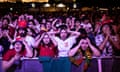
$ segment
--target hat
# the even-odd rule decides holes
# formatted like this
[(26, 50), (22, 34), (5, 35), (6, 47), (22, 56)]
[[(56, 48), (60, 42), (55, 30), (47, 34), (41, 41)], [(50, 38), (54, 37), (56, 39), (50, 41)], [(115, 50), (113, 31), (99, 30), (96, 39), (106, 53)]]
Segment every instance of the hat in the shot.
[(110, 19), (108, 20), (102, 21), (103, 26), (104, 24), (108, 24), (113, 22), (114, 21)]
[(26, 28), (27, 26), (27, 22), (24, 20), (18, 22), (18, 26), (22, 28)]

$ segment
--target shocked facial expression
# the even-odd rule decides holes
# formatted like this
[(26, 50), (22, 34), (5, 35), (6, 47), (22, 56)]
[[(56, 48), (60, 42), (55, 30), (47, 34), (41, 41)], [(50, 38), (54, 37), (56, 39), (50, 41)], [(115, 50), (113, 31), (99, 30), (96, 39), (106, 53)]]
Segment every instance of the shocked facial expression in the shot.
[(109, 35), (111, 34), (110, 29), (111, 28), (107, 25), (104, 25), (102, 29), (103, 33)]
[(50, 39), (48, 35), (46, 35), (48, 34), (44, 35), (43, 40), (44, 44), (49, 44), (50, 43)]
[(19, 53), (22, 49), (22, 44), (20, 42), (16, 42), (14, 46), (15, 50), (15, 51)]
[(81, 43), (81, 46), (82, 50), (86, 50), (88, 47), (88, 41), (85, 39), (83, 39)]
[(62, 29), (60, 33), (60, 37), (63, 41), (64, 40), (67, 38), (67, 31), (63, 29), (63, 31)]

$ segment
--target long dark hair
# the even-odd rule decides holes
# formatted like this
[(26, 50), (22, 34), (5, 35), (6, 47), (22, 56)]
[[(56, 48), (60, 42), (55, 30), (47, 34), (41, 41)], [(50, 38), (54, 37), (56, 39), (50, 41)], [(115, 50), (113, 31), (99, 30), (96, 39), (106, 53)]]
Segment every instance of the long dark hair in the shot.
[(21, 28), (21, 27), (17, 29), (17, 32), (19, 32), (19, 30), (24, 30), (26, 32), (19, 34), (21, 37), (25, 37), (27, 33), (27, 32), (26, 28)]
[(78, 45), (78, 44), (81, 39), (85, 39), (88, 38), (86, 30), (82, 28), (81, 28), (77, 31), (81, 33), (81, 35), (77, 38), (76, 39), (76, 43), (71, 47), (73, 48)]
[[(65, 25), (61, 25), (59, 26), (60, 32), (57, 36), (60, 38), (60, 34), (62, 30), (65, 30), (67, 33), (66, 29), (67, 31), (67, 26)], [(71, 35), (68, 33), (67, 36), (67, 38)]]
[(102, 28), (103, 30), (103, 27), (107, 25), (109, 28), (111, 32), (111, 35), (115, 35), (115, 33), (113, 29), (111, 24), (106, 24), (102, 25), (100, 29), (100, 33), (98, 34), (102, 34), (103, 33)]
[(22, 44), (22, 50), (20, 52), (24, 51), (25, 50), (25, 46), (22, 41), (15, 41), (14, 43), (13, 41), (13, 46), (18, 42), (21, 44)]
[[(43, 37), (40, 43), (40, 45), (44, 46), (47, 45), (43, 42), (43, 38), (45, 37)], [(50, 42), (47, 44), (49, 47), (53, 44), (50, 38)], [(46, 35), (50, 36), (45, 32), (44, 36)]]

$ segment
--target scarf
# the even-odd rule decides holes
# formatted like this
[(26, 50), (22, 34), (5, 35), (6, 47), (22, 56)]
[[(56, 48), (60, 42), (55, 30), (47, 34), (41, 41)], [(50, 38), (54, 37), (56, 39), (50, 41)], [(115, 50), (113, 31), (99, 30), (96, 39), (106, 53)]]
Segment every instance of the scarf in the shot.
[[(71, 57), (69, 57), (71, 62), (75, 65), (78, 66), (84, 61), (82, 60), (85, 60), (84, 67), (84, 72), (86, 72), (89, 66), (90, 66), (91, 58), (92, 60), (92, 55), (89, 49), (89, 48), (83, 53), (81, 49), (78, 49), (77, 53), (73, 56)], [(84, 59), (84, 57), (85, 57), (85, 58)]]

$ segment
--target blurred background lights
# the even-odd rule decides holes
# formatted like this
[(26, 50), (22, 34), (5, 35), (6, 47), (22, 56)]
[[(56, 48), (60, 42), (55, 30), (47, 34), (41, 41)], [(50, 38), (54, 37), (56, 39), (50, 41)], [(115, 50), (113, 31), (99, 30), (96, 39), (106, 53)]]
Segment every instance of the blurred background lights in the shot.
[(48, 7), (52, 6), (48, 3), (44, 4), (44, 7)]

